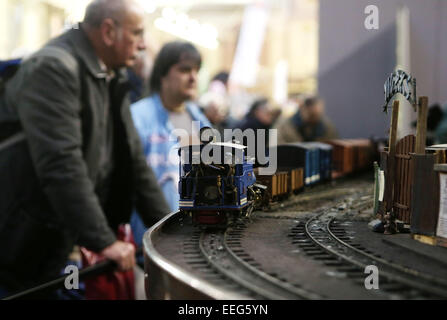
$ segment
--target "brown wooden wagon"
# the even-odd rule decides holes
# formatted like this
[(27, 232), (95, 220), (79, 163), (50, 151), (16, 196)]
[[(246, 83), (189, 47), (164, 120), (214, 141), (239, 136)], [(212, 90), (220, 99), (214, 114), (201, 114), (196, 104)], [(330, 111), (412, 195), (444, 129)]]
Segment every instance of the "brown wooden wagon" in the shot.
[[(265, 194), (265, 204), (278, 201), (284, 199), (288, 197), (290, 193), (294, 191), (292, 187), (299, 189), (301, 184), (303, 184), (302, 179), (302, 171), (296, 170), (294, 174), (293, 173), (294, 177), (289, 180), (290, 172), (286, 171), (279, 171), (273, 175), (260, 175), (258, 170), (255, 168), (256, 182), (266, 186), (267, 190)], [(301, 182), (299, 181), (300, 177), (300, 171), (301, 173)], [(293, 181), (293, 185), (289, 184)]]
[(372, 168), (373, 164), (372, 158), (373, 156), (373, 146), (370, 140), (366, 139), (338, 139), (334, 140), (324, 141), (333, 146), (333, 178), (347, 175), (351, 173), (367, 169)]
[(292, 169), (289, 171), (288, 178), (288, 188), (289, 192), (296, 194), (301, 190), (304, 188), (304, 169), (302, 168), (295, 168), (297, 169)]
[(338, 140), (330, 140), (324, 142), (333, 146), (333, 178), (337, 178), (348, 174), (353, 172), (354, 164), (354, 149), (352, 143), (346, 140), (336, 139)]

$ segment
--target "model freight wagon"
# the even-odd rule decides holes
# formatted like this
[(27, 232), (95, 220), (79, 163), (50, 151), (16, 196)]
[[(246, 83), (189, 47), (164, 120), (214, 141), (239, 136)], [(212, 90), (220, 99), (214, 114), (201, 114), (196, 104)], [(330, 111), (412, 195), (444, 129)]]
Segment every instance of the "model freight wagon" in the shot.
[(266, 192), (265, 196), (264, 201), (266, 205), (271, 202), (275, 202), (283, 199), (287, 197), (292, 190), (289, 187), (289, 180), (290, 172), (284, 171), (278, 172), (272, 175), (260, 175), (258, 171), (255, 169), (256, 178), (258, 183), (262, 185), (266, 186)]
[(352, 143), (345, 140), (331, 140), (326, 142), (333, 146), (333, 165), (334, 175), (333, 173), (334, 178), (346, 175), (353, 172), (354, 166), (354, 149)]
[(304, 185), (309, 186), (315, 184), (320, 181), (321, 177), (320, 170), (320, 151), (318, 147), (303, 143), (291, 143), (277, 146), (277, 156), (278, 160), (277, 163), (279, 168), (284, 169), (304, 168)]
[(334, 178), (347, 175), (356, 172), (372, 168), (373, 166), (374, 145), (367, 139), (338, 139), (325, 142), (333, 146), (333, 164)]
[(317, 148), (319, 149), (320, 175), (320, 180), (323, 181), (327, 181), (332, 179), (333, 152), (333, 146), (330, 145), (325, 143), (317, 142), (306, 142), (305, 145)]
[(289, 192), (291, 192), (295, 194), (297, 193), (304, 188), (304, 169), (302, 168), (294, 168), (296, 169), (291, 169), (288, 173), (288, 188)]

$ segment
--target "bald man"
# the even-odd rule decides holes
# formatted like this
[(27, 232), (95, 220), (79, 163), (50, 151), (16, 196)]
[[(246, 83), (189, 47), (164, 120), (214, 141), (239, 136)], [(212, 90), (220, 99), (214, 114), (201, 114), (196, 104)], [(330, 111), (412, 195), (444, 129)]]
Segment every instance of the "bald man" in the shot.
[(54, 39), (23, 63), (17, 73), (8, 83), (0, 101), (0, 286), (11, 292), (57, 277), (75, 243), (117, 262), (122, 270), (131, 269), (135, 264), (134, 246), (117, 240), (116, 233), (119, 224), (128, 222), (132, 211), (135, 206), (147, 228), (168, 213), (169, 209), (153, 173), (146, 163), (139, 138), (132, 123), (127, 94), (127, 85), (122, 68), (135, 64), (138, 52), (145, 49), (143, 37), (143, 11), (134, 1), (116, 0), (95, 0), (87, 7), (84, 20), (79, 26)]

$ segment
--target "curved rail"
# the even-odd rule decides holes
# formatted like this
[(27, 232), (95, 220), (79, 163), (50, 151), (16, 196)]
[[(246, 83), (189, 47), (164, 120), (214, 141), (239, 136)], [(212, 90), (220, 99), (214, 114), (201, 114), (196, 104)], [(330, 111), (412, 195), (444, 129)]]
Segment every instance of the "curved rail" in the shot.
[(317, 295), (295, 287), (289, 284), (283, 282), (259, 270), (243, 260), (235, 254), (228, 244), (229, 237), (228, 232), (208, 233), (202, 233), (200, 241), (200, 250), (210, 265), (217, 271), (233, 281), (242, 287), (252, 292), (260, 298), (275, 300), (294, 299), (317, 299), (321, 298)]
[[(239, 257), (237, 255), (234, 251), (229, 248), (225, 240), (225, 245), (227, 250), (231, 256), (243, 266), (254, 274), (255, 274), (260, 278), (281, 290), (282, 290), (302, 299), (306, 299), (310, 300), (321, 299), (322, 297), (314, 293), (303, 290), (283, 281), (279, 280), (264, 272), (263, 272), (256, 268), (252, 266)], [(225, 235), (227, 239), (227, 232)]]
[[(314, 243), (327, 252), (347, 262), (360, 268), (364, 268), (367, 266), (372, 264), (381, 266), (380, 275), (391, 281), (393, 281), (417, 290), (433, 295), (433, 294), (442, 297), (447, 297), (447, 289), (430, 286), (418, 280), (420, 273), (416, 275), (407, 272), (406, 274), (417, 279), (410, 279), (397, 274), (392, 273), (389, 269), (394, 269), (392, 265), (387, 261), (369, 254), (351, 246), (337, 237), (331, 232), (329, 230), (329, 226), (333, 219), (332, 219), (326, 224), (321, 222), (315, 226), (319, 233), (312, 230), (311, 225), (314, 221), (318, 222), (321, 216), (322, 216), (326, 213), (321, 213), (306, 222), (305, 229), (306, 234)], [(334, 243), (341, 245), (346, 249), (351, 250), (351, 254), (347, 254), (341, 250), (335, 249)], [(360, 255), (364, 258), (368, 258), (369, 262), (362, 262), (361, 259), (355, 259), (355, 255)], [(323, 242), (329, 242), (333, 242), (329, 244)]]
[[(148, 297), (153, 295), (149, 293), (160, 286), (164, 286), (164, 297), (159, 296), (153, 297), (159, 299), (172, 299), (173, 282), (182, 286), (187, 295), (189, 290), (202, 295), (198, 298), (207, 298), (219, 300), (245, 300), (250, 298), (243, 295), (220, 288), (207, 281), (200, 278), (184, 270), (180, 267), (171, 262), (160, 254), (155, 248), (154, 241), (165, 225), (170, 222), (181, 214), (180, 212), (174, 212), (167, 216), (147, 231), (143, 239), (145, 259), (145, 264), (146, 290)], [(151, 279), (155, 279), (159, 278), (162, 283), (155, 283), (147, 279), (151, 273)]]
[[(331, 224), (336, 220), (333, 217), (327, 224), (327, 230), (331, 237), (338, 242), (344, 246), (372, 260), (380, 263), (390, 268), (403, 273), (407, 274), (411, 276), (420, 278), (424, 280), (433, 284), (437, 285), (441, 284), (443, 286), (447, 288), (447, 282), (443, 279), (436, 278), (432, 276), (410, 268), (402, 266), (390, 261), (381, 258), (357, 248), (344, 241), (334, 234), (331, 230)], [(443, 292), (447, 293), (447, 291)]]
[[(196, 297), (223, 300), (270, 299), (274, 300), (291, 299), (322, 299), (319, 295), (294, 286), (272, 276), (260, 270), (246, 262), (231, 248), (233, 239), (230, 231), (203, 231), (197, 234), (197, 242), (191, 240), (187, 242), (197, 247), (206, 263), (206, 268), (214, 272), (226, 280), (232, 290), (227, 289), (186, 270), (169, 260), (157, 251), (157, 239), (165, 226), (176, 222), (182, 213), (177, 212), (169, 215), (148, 230), (144, 237), (146, 289), (148, 297), (158, 299), (171, 299)], [(178, 291), (184, 292), (179, 296)]]

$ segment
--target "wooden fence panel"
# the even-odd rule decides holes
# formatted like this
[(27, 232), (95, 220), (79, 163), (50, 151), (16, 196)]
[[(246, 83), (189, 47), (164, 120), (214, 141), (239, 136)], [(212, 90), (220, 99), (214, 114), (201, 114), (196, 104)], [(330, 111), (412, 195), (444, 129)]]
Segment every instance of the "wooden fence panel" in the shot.
[(413, 135), (409, 135), (400, 140), (396, 145), (395, 164), (395, 176), (394, 193), (393, 206), (396, 214), (396, 218), (409, 225), (411, 221), (411, 214), (410, 214), (412, 183), (413, 176), (412, 175), (411, 158), (410, 154), (415, 152), (416, 137)]

